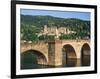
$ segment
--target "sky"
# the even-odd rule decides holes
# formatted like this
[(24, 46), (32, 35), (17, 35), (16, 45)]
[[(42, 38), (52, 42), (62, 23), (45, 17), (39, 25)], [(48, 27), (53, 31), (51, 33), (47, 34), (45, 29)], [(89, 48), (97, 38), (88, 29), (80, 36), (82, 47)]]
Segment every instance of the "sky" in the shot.
[(27, 9), (21, 9), (21, 14), (26, 15), (30, 15), (35, 16), (39, 15), (44, 16), (46, 15), (51, 16), (63, 18), (75, 18), (83, 20), (90, 20), (90, 12), (81, 12), (67, 11), (57, 11), (45, 10), (41, 10)]

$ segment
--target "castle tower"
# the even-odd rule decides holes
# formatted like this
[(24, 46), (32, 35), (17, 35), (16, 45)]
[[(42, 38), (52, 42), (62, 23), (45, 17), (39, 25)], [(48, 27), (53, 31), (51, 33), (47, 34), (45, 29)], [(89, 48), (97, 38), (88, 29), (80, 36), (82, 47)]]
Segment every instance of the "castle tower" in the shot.
[(48, 32), (48, 30), (46, 29), (48, 29), (46, 24), (45, 26), (44, 24), (44, 34), (47, 34)]
[(56, 29), (56, 39), (60, 38), (59, 37), (59, 32), (57, 28)]

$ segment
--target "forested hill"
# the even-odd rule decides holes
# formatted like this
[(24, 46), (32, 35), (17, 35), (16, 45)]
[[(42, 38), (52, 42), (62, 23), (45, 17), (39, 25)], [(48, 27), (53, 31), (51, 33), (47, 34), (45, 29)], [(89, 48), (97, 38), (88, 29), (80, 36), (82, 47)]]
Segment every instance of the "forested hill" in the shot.
[(66, 18), (61, 18), (50, 16), (37, 16), (25, 15), (21, 15), (21, 23), (26, 25), (30, 25), (31, 26), (32, 25), (38, 27), (44, 27), (42, 26), (47, 25), (49, 27), (54, 27), (52, 26), (61, 27), (67, 27), (74, 28), (79, 27), (83, 27), (87, 29), (91, 28), (90, 27), (90, 21), (81, 20), (76, 18), (68, 18), (64, 19)]
[[(25, 15), (21, 15), (21, 39), (24, 40), (31, 40), (33, 41), (39, 39), (40, 37), (36, 36), (38, 35), (36, 34), (41, 32), (41, 30), (43, 30), (44, 25), (47, 25), (49, 27), (59, 27), (57, 28), (61, 27), (65, 27), (68, 28), (72, 31), (77, 32), (74, 34), (66, 35), (62, 35), (61, 38), (64, 39), (74, 39), (79, 38), (84, 39), (88, 37), (89, 39), (90, 37), (90, 21), (81, 20), (76, 18), (68, 18), (64, 19), (66, 18), (61, 18), (50, 16), (35, 16)], [(40, 36), (42, 37), (40, 38), (46, 39), (47, 38), (43, 38), (46, 36)]]

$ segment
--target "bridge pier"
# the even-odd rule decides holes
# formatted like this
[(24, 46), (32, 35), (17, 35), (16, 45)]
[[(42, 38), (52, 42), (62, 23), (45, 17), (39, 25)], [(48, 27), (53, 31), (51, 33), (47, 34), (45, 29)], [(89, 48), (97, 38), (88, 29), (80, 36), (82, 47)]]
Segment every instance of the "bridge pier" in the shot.
[(73, 47), (74, 49), (76, 54), (76, 58), (79, 59), (81, 59), (81, 45), (82, 47), (81, 42), (76, 42), (75, 46), (73, 43)]
[(48, 44), (48, 65), (55, 66), (61, 66), (62, 64), (62, 47), (61, 40), (56, 40), (54, 41), (49, 41)]
[[(77, 49), (76, 47), (76, 51), (77, 59), (80, 59), (81, 57), (80, 49), (79, 48)], [(79, 46), (78, 45), (78, 47), (79, 47)]]

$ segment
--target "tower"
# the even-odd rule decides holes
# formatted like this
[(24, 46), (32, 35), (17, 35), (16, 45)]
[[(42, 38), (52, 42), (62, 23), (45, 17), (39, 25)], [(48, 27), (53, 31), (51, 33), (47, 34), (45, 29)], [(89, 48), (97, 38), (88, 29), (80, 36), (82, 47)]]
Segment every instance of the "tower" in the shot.
[(48, 33), (47, 26), (48, 25), (44, 25), (44, 34), (47, 34)]
[(60, 38), (59, 37), (59, 32), (57, 28), (56, 29), (56, 39)]

